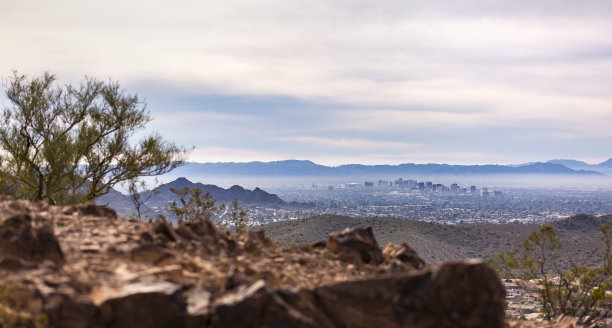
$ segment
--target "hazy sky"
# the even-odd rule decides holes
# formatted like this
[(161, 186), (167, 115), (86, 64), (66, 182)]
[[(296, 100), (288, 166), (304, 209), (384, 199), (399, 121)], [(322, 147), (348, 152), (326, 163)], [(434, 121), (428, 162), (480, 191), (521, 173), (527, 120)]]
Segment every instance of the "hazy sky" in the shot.
[(515, 163), (568, 157), (597, 163), (612, 156), (612, 1), (606, 0), (507, 0), (390, 1), (378, 0), (301, 1), (281, 0), (233, 1), (20, 0), (0, 2), (0, 74), (7, 78), (13, 70), (32, 75), (48, 71), (55, 74), (64, 82), (77, 82), (85, 75), (117, 79), (127, 91), (145, 97), (154, 120), (149, 126), (174, 142), (195, 147), (190, 159), (203, 162), (299, 159), (309, 159), (321, 164), (435, 162), (460, 163)]

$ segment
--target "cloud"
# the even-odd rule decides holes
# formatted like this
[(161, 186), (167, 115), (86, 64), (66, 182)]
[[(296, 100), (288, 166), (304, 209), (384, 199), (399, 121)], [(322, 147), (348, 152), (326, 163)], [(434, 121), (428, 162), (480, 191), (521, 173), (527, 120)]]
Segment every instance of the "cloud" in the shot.
[[(6, 76), (13, 69), (34, 75), (49, 70), (67, 82), (77, 81), (85, 74), (104, 78), (111, 76), (146, 97), (155, 120), (150, 126), (172, 139), (204, 149), (253, 149), (256, 156), (331, 156), (314, 148), (328, 149), (348, 158), (392, 158), (403, 146), (422, 145), (440, 150), (418, 152), (435, 159), (439, 154), (488, 154), (493, 158), (502, 158), (500, 144), (524, 157), (537, 153), (529, 147), (551, 149), (554, 142), (566, 144), (568, 140), (589, 140), (589, 147), (611, 142), (612, 98), (608, 88), (612, 83), (611, 1), (604, 0), (545, 0), (529, 3), (507, 0), (436, 1), (432, 2), (343, 0), (322, 2), (281, 0), (204, 2), (195, 0), (163, 1), (120, 1), (33, 0), (0, 3), (0, 43), (7, 45), (0, 55), (0, 71)], [(577, 144), (566, 152), (580, 154), (585, 147)], [(589, 157), (604, 156), (598, 148)]]
[(366, 151), (379, 150), (406, 151), (423, 145), (412, 144), (404, 142), (392, 141), (386, 141), (366, 139), (345, 139), (327, 138), (307, 136), (292, 136), (283, 138), (280, 140), (298, 144), (305, 144), (310, 146), (314, 146), (335, 149), (340, 148), (344, 150), (351, 149), (357, 149)]

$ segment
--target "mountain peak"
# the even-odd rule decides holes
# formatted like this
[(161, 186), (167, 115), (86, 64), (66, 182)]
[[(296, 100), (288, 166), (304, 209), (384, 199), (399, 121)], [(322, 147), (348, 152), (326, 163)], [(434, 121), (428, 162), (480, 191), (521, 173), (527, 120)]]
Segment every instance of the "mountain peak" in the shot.
[(612, 167), (612, 158), (611, 158), (607, 160), (597, 165), (597, 166), (604, 167)]

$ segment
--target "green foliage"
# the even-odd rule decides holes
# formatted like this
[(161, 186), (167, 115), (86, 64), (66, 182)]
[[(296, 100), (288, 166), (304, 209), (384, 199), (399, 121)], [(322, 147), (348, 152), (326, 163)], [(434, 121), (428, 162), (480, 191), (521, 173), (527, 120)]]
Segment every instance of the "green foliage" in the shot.
[(106, 193), (116, 184), (143, 176), (154, 176), (168, 172), (181, 164), (185, 150), (163, 140), (156, 134), (147, 136), (134, 145), (130, 142), (136, 132), (143, 129), (151, 119), (144, 103), (135, 95), (126, 95), (116, 81), (103, 82), (88, 77), (77, 86), (58, 86), (55, 76), (47, 73), (30, 79), (15, 72), (6, 85), (6, 95), (11, 105), (3, 109), (0, 119), (0, 187), (16, 197), (36, 201), (43, 200), (53, 204), (65, 204), (89, 202)]
[(171, 186), (170, 191), (176, 195), (179, 199), (179, 203), (173, 201), (172, 205), (167, 209), (175, 215), (180, 222), (190, 222), (199, 218), (209, 219), (214, 215), (218, 214), (221, 210), (225, 209), (225, 205), (223, 203), (218, 209), (209, 192), (202, 194), (203, 190), (199, 188), (192, 188), (186, 187), (181, 190), (178, 190)]
[[(178, 201), (173, 201), (172, 205), (167, 209), (176, 216), (180, 222), (190, 222), (199, 218), (208, 220), (215, 216), (220, 216), (221, 212), (226, 210), (226, 205), (222, 203), (218, 208), (216, 202), (209, 193), (204, 193), (200, 188), (192, 188), (186, 187), (179, 191), (172, 186), (169, 190), (178, 197)], [(240, 207), (238, 201), (234, 200), (229, 209), (231, 217), (226, 222), (222, 217), (218, 217), (217, 226), (221, 229), (229, 231), (232, 225), (235, 232), (239, 233), (245, 230), (247, 226), (246, 220), (247, 210)]]
[(567, 315), (577, 317), (581, 323), (590, 324), (609, 314), (601, 306), (604, 302), (612, 300), (612, 296), (605, 293), (612, 288), (612, 255), (611, 251), (612, 231), (608, 225), (604, 224), (600, 229), (602, 236), (603, 246), (590, 252), (592, 256), (599, 252), (602, 256), (601, 266), (595, 267), (588, 267), (584, 265), (587, 259), (581, 264), (571, 263), (570, 269), (562, 269), (559, 263), (559, 256), (557, 252), (562, 246), (561, 242), (550, 225), (546, 225), (528, 235), (522, 244), (520, 249), (513, 249), (499, 254), (499, 258), (490, 262), (504, 277), (521, 279), (524, 290), (531, 290), (526, 281), (535, 280), (542, 307), (541, 310), (549, 320), (560, 315)]
[(232, 202), (231, 209), (231, 221), (234, 227), (236, 232), (239, 233), (245, 230), (247, 226), (246, 222), (247, 210), (240, 207), (237, 200), (236, 199)]

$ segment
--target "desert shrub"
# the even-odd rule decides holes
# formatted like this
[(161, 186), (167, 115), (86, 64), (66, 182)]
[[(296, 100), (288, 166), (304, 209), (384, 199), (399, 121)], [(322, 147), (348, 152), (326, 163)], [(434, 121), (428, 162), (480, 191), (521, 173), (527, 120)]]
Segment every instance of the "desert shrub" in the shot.
[[(605, 303), (612, 300), (611, 290), (612, 284), (612, 232), (609, 225), (605, 224), (600, 227), (602, 243), (600, 247), (591, 251), (581, 264), (569, 261), (569, 268), (564, 267), (557, 251), (563, 247), (552, 226), (546, 225), (528, 235), (519, 247), (499, 254), (498, 259), (489, 261), (498, 271), (502, 277), (518, 279), (526, 291), (534, 290), (538, 293), (541, 306), (541, 311), (548, 320), (562, 315), (577, 317), (580, 324), (590, 324), (611, 314), (609, 309), (605, 308)], [(584, 264), (592, 257), (600, 254), (601, 258), (600, 265), (595, 267), (588, 267)], [(529, 287), (528, 280), (535, 281), (535, 287)]]
[(2, 109), (0, 116), (0, 190), (16, 197), (36, 201), (44, 200), (51, 204), (69, 204), (95, 201), (100, 196), (109, 192), (112, 187), (119, 183), (143, 176), (154, 176), (168, 172), (182, 163), (185, 150), (163, 140), (160, 136), (153, 134), (134, 142), (135, 134), (144, 129), (151, 119), (144, 103), (135, 95), (125, 94), (116, 81), (105, 82), (87, 77), (79, 86), (57, 85), (55, 75), (47, 74), (32, 78), (15, 73), (6, 82), (6, 96), (9, 105)]
[(171, 186), (170, 191), (178, 197), (178, 201), (173, 201), (172, 205), (168, 207), (168, 210), (175, 215), (180, 222), (190, 222), (198, 218), (210, 219), (212, 216), (217, 214), (226, 207), (223, 203), (218, 209), (216, 202), (208, 192), (203, 194), (203, 190), (199, 188), (192, 188), (186, 187), (179, 190)]

